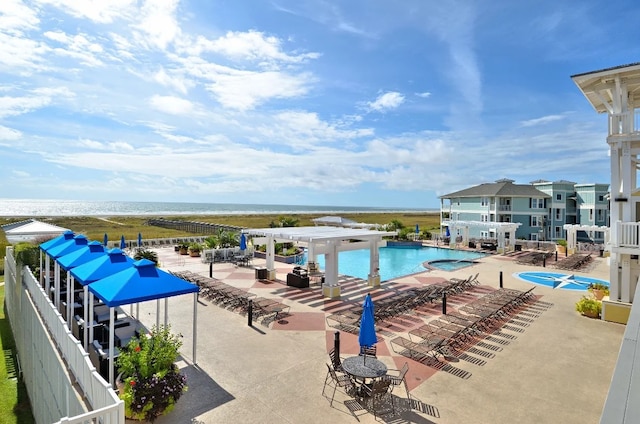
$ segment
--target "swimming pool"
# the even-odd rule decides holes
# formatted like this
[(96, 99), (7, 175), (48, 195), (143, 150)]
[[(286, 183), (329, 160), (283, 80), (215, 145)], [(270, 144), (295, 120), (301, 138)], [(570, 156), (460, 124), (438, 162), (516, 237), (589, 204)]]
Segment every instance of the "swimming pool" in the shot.
[[(444, 259), (467, 261), (487, 256), (483, 253), (428, 247), (381, 247), (379, 251), (379, 257), (381, 281), (384, 281), (427, 270), (422, 264), (429, 261)], [(363, 250), (345, 251), (339, 253), (338, 272), (342, 274), (367, 279), (369, 272), (370, 253), (368, 249)], [(318, 255), (319, 268), (324, 269), (324, 255)], [(461, 262), (458, 267), (464, 267), (470, 264)]]

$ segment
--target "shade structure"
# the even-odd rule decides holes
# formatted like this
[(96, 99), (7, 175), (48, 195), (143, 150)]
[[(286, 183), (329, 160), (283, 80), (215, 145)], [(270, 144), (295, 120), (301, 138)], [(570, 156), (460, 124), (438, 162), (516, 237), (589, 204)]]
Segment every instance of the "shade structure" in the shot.
[(126, 244), (125, 239), (123, 234), (121, 237), (120, 243), (120, 247), (121, 249), (125, 249), (126, 248)]
[(142, 245), (142, 236), (140, 232), (138, 234), (137, 244), (138, 242), (138, 247), (141, 247)]
[(47, 251), (46, 250), (47, 254), (53, 258), (58, 258), (73, 252), (84, 247), (88, 246), (88, 240), (85, 235), (80, 234), (73, 237), (73, 238), (66, 241), (53, 247)]
[(84, 286), (104, 278), (128, 268), (132, 267), (134, 260), (128, 256), (120, 249), (115, 248), (106, 251), (106, 254), (97, 257), (87, 262), (72, 269), (70, 272), (74, 279)]
[(362, 315), (360, 323), (359, 336), (359, 343), (361, 347), (371, 347), (377, 343), (377, 338), (375, 330), (374, 313), (374, 305), (370, 295), (368, 293), (364, 300)]
[[(115, 248), (107, 250), (105, 254), (76, 267), (71, 269), (70, 273), (74, 279), (84, 286), (84, 313), (83, 318), (84, 322), (88, 322), (89, 312), (89, 298), (88, 285), (92, 283), (124, 270), (133, 266), (134, 260), (128, 256), (120, 249)], [(85, 324), (83, 335), (83, 344), (86, 351), (88, 347), (89, 332)]]
[(188, 282), (156, 267), (155, 263), (146, 259), (142, 259), (134, 262), (132, 266), (95, 282), (90, 285), (89, 290), (109, 307), (113, 307), (191, 293), (198, 292), (198, 286)]
[[(110, 309), (109, 354), (109, 381), (113, 384), (113, 363), (114, 341), (113, 337), (114, 329), (114, 308), (123, 305), (176, 296), (191, 293), (197, 293), (199, 290), (198, 286), (157, 268), (155, 263), (146, 259), (134, 262), (132, 266), (93, 283), (89, 285), (89, 291), (105, 303)], [(194, 305), (194, 323), (196, 309)], [(195, 336), (194, 338), (194, 354), (195, 352)]]
[(67, 231), (59, 236), (40, 244), (40, 249), (46, 252), (52, 248), (56, 246), (74, 238), (75, 234), (71, 231)]
[(106, 247), (107, 247), (108, 241), (108, 235), (106, 232), (104, 235), (103, 241), (103, 245)]
[(246, 250), (247, 246), (246, 239), (246, 235), (243, 233), (241, 233), (240, 237), (240, 241), (239, 246), (240, 250)]
[(70, 253), (58, 258), (58, 262), (63, 269), (68, 271), (72, 268), (76, 267), (106, 254), (104, 246), (100, 243), (96, 241), (91, 241), (85, 246)]

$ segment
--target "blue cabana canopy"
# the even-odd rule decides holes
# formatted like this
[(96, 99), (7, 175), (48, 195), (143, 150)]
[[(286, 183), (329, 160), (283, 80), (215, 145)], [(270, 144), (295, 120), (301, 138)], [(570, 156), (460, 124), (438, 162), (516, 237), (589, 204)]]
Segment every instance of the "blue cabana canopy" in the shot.
[(74, 238), (75, 234), (71, 231), (66, 231), (59, 236), (40, 244), (40, 249), (47, 252), (52, 248), (56, 246), (66, 242)]
[(96, 241), (92, 241), (86, 246), (68, 254), (58, 258), (58, 262), (63, 269), (68, 271), (70, 269), (76, 267), (106, 254), (104, 247), (102, 244)]
[(87, 285), (128, 268), (132, 267), (134, 261), (120, 249), (115, 248), (106, 251), (105, 255), (100, 256), (72, 269), (71, 274), (75, 280), (79, 282), (83, 285)]
[(84, 247), (88, 246), (88, 241), (85, 235), (80, 234), (67, 241), (52, 248), (47, 251), (47, 254), (53, 258), (58, 258), (73, 252)]
[(146, 259), (141, 259), (128, 268), (93, 283), (89, 286), (89, 290), (97, 297), (110, 307), (118, 306), (198, 292), (199, 288), (195, 285), (157, 268), (153, 262)]

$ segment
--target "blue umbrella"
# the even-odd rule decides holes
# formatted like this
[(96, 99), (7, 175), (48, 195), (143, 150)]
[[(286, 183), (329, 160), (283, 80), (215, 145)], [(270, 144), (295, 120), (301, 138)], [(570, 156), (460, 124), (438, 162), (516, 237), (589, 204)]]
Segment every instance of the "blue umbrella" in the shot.
[(121, 249), (125, 249), (126, 248), (126, 244), (125, 240), (124, 235), (121, 236), (120, 247)]
[(246, 237), (244, 233), (241, 233), (240, 240), (240, 250), (246, 250), (247, 246), (246, 241)]
[(445, 231), (445, 235), (446, 237), (450, 237), (450, 232), (449, 227), (446, 227)]
[(141, 247), (142, 245), (142, 236), (140, 232), (138, 234), (138, 247)]
[(104, 247), (107, 247), (108, 240), (108, 236), (106, 232), (104, 235), (103, 243)]
[(416, 224), (415, 229), (415, 233), (418, 234), (419, 234), (419, 226), (420, 225)]
[(374, 305), (372, 300), (370, 294), (367, 294), (363, 306), (363, 310), (360, 324), (359, 335), (359, 343), (361, 347), (371, 347), (377, 343), (377, 338), (375, 330), (374, 313)]

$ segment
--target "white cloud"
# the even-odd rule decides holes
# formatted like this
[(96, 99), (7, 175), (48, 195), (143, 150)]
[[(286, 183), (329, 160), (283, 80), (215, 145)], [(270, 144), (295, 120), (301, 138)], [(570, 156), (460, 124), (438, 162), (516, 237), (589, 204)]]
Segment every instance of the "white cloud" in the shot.
[(562, 115), (549, 115), (544, 117), (523, 121), (521, 121), (520, 124), (523, 127), (530, 127), (539, 125), (543, 125), (548, 123), (560, 120), (561, 120), (565, 117)]
[(105, 51), (100, 44), (91, 41), (83, 34), (79, 34), (71, 36), (61, 31), (47, 31), (42, 35), (61, 44), (65, 47), (63, 48), (54, 48), (53, 51), (58, 54), (76, 59), (86, 66), (100, 66), (104, 63), (97, 57)]
[(172, 96), (166, 96), (154, 95), (149, 101), (150, 105), (157, 110), (173, 115), (185, 115), (193, 113), (194, 109), (194, 104), (186, 99)]
[(205, 52), (216, 52), (234, 60), (259, 61), (263, 61), (272, 66), (279, 62), (290, 63), (301, 63), (309, 59), (315, 59), (321, 56), (317, 53), (305, 53), (294, 55), (287, 54), (282, 49), (282, 41), (278, 38), (274, 36), (268, 36), (261, 32), (251, 30), (247, 32), (237, 32), (229, 31), (225, 35), (214, 40), (208, 40), (201, 36), (197, 38), (195, 42), (186, 47), (187, 53), (195, 55), (199, 55)]
[(374, 101), (368, 103), (369, 109), (380, 112), (385, 112), (392, 109), (395, 109), (401, 105), (405, 101), (405, 97), (401, 93), (395, 92), (388, 92), (381, 95)]
[(0, 31), (15, 35), (22, 35), (25, 30), (36, 30), (40, 21), (37, 15), (36, 10), (28, 7), (20, 0), (2, 0), (2, 7), (0, 10)]
[(103, 24), (112, 23), (115, 19), (135, 16), (138, 0), (40, 0), (36, 0), (39, 4), (51, 5), (72, 16), (82, 19), (88, 19), (95, 22)]
[(432, 95), (431, 94), (430, 92), (421, 92), (419, 93), (415, 93), (416, 96), (423, 98), (428, 98)]
[(44, 68), (44, 61), (43, 56), (49, 49), (43, 43), (20, 36), (14, 36), (0, 32), (0, 68), (11, 74), (30, 74)]
[(0, 125), (0, 140), (17, 140), (21, 138), (22, 137), (22, 133), (20, 131)]
[(249, 110), (271, 99), (280, 99), (298, 97), (308, 93), (307, 85), (310, 80), (310, 76), (306, 74), (298, 75), (292, 75), (281, 72), (272, 71), (264, 72), (237, 71), (213, 76), (214, 82), (205, 86), (224, 107), (241, 110)]
[(181, 33), (181, 30), (176, 19), (176, 12), (179, 0), (146, 0), (140, 11), (140, 21), (134, 26), (143, 33), (142, 42), (153, 47), (163, 50), (167, 48), (167, 45), (176, 39)]
[(51, 98), (45, 96), (29, 97), (18, 97), (2, 96), (0, 99), (0, 118), (11, 116), (15, 116), (27, 113), (45, 106), (51, 103)]
[(187, 94), (189, 88), (193, 86), (193, 82), (192, 82), (187, 79), (177, 75), (171, 75), (166, 72), (165, 69), (161, 69), (153, 75), (153, 79), (157, 82), (165, 86), (172, 88), (176, 90), (182, 94)]

